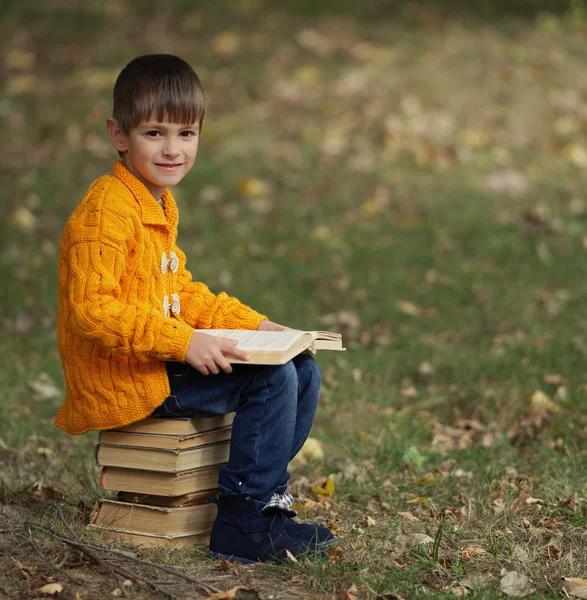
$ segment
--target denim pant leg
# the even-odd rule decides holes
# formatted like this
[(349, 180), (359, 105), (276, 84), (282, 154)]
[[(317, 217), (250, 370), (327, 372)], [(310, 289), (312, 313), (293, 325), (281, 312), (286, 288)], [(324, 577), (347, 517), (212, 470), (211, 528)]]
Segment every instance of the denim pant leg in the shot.
[(202, 417), (236, 411), (232, 432), (229, 462), (219, 471), (219, 486), (221, 493), (226, 495), (245, 494), (260, 502), (266, 502), (286, 478), (286, 471), (293, 447), (296, 428), (299, 386), (297, 372), (293, 361), (283, 365), (233, 365), (233, 373), (204, 376), (188, 365), (168, 363), (171, 395), (155, 413), (161, 416), (175, 416), (164, 412), (168, 406), (176, 416)]
[[(321, 371), (313, 356), (306, 354), (297, 355), (293, 360), (298, 380), (298, 399), (296, 415), (296, 422), (292, 446), (289, 458), (290, 462), (299, 452), (309, 435), (315, 417), (321, 390)], [(290, 475), (286, 470), (284, 478), (276, 491), (281, 494), (286, 490)]]

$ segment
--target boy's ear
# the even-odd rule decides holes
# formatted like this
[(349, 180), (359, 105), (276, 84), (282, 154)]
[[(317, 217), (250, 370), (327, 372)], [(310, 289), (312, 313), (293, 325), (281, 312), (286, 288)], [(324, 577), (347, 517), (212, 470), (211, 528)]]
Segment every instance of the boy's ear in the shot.
[(114, 118), (111, 117), (106, 120), (106, 126), (112, 143), (115, 148), (118, 152), (125, 152), (128, 148), (128, 138), (119, 126), (117, 122)]

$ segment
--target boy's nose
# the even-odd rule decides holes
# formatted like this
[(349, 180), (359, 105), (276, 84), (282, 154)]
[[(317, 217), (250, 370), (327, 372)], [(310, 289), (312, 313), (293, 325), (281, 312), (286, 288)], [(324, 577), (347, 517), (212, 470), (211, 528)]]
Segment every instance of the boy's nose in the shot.
[(178, 156), (179, 152), (176, 146), (172, 143), (168, 143), (163, 149), (163, 154), (167, 157), (173, 157)]

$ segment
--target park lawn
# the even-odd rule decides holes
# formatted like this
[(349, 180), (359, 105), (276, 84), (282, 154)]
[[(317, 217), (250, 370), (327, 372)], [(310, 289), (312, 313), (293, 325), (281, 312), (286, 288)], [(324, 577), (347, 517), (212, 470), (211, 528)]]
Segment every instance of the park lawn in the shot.
[[(467, 597), (486, 600), (504, 598), (510, 578), (528, 598), (559, 598), (574, 588), (561, 577), (587, 577), (586, 327), (587, 175), (587, 21), (579, 5), (565, 15), (477, 13), (451, 4), (422, 4), (418, 10), (375, 1), (366, 14), (348, 2), (336, 8), (303, 2), (289, 15), (267, 0), (220, 2), (202, 12), (185, 1), (156, 7), (135, 1), (35, 3), (30, 0), (10, 10), (2, 21), (5, 94), (0, 101), (0, 123), (6, 142), (1, 199), (0, 378), (0, 597), (32, 597), (44, 583), (61, 583), (63, 598), (105, 598), (116, 588), (115, 579), (46, 532), (100, 546), (111, 541), (85, 529), (94, 500), (102, 495), (92, 457), (96, 434), (70, 438), (52, 424), (65, 387), (56, 346), (56, 262), (62, 225), (93, 179), (109, 170), (115, 157), (104, 132), (113, 80), (123, 64), (138, 53), (167, 51), (180, 54), (197, 68), (210, 101), (195, 169), (175, 193), (181, 213), (179, 241), (194, 275), (216, 291), (225, 290), (279, 322), (305, 329), (325, 328), (343, 332), (348, 352), (319, 356), (324, 378), (322, 401), (312, 435), (323, 443), (325, 459), (295, 462), (292, 483), (302, 518), (333, 526), (339, 540), (325, 561), (246, 567), (213, 561), (202, 548), (177, 551), (140, 549), (138, 558), (165, 564), (223, 591), (239, 586), (254, 590), (235, 597), (385, 599)], [(202, 588), (137, 562), (126, 567), (180, 598), (205, 598)], [(156, 598), (162, 595), (136, 583), (125, 590), (130, 598)]]

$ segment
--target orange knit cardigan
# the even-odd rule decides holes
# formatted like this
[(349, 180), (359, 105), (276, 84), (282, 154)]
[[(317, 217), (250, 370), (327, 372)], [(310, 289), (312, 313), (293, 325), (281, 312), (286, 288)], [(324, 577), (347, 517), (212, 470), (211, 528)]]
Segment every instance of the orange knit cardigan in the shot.
[(265, 317), (224, 293), (213, 295), (204, 283), (193, 282), (191, 274), (185, 267), (186, 256), (176, 245), (178, 214), (176, 203), (167, 189), (162, 196), (164, 211), (142, 183), (119, 162), (114, 165), (113, 176), (103, 176), (95, 181), (66, 224), (60, 245), (57, 338), (66, 384), (66, 397), (57, 414), (56, 425), (71, 434), (121, 427), (146, 417), (169, 395), (170, 391), (164, 360), (184, 361), (193, 328), (255, 329)]

